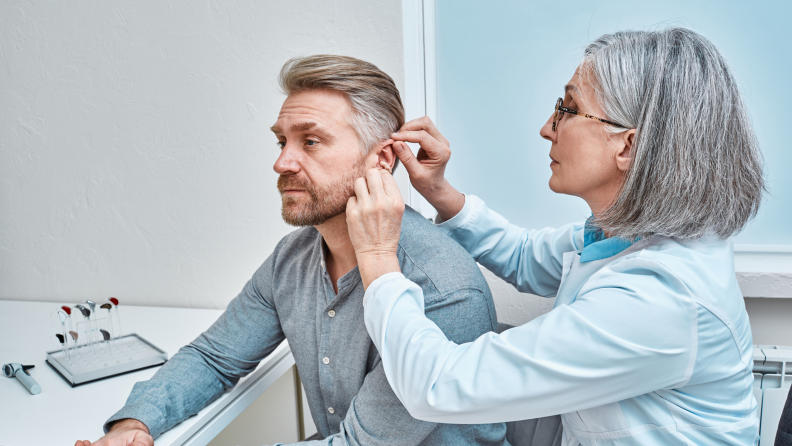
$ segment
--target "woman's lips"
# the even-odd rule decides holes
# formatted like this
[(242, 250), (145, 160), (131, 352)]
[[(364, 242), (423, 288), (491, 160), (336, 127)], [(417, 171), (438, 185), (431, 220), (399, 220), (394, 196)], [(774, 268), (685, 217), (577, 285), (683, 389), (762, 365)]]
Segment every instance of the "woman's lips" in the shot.
[(551, 159), (550, 167), (551, 166), (559, 164), (554, 158), (550, 157)]

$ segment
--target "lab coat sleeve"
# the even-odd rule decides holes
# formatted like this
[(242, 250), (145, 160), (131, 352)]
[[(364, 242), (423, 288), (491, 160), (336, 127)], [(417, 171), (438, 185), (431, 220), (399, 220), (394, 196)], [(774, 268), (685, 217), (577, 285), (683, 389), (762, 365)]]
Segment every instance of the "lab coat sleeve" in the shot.
[(453, 218), (437, 226), (467, 250), (476, 261), (521, 291), (544, 296), (553, 296), (557, 292), (562, 274), (564, 253), (582, 249), (582, 226), (570, 224), (556, 229), (549, 228), (530, 231), (511, 224), (504, 217), (488, 208), (481, 199), (473, 195), (466, 195), (464, 208)]
[(472, 342), (459, 345), (449, 341), (437, 327), (423, 315), (423, 297), (421, 289), (398, 273), (386, 274), (374, 281), (367, 290), (364, 298), (366, 327), (381, 356), (386, 375), (397, 396), (413, 417), (423, 420), (446, 423), (491, 423), (536, 418), (602, 406), (656, 390), (681, 386), (690, 378), (696, 351), (696, 305), (686, 288), (669, 270), (657, 262), (638, 257), (612, 264), (592, 276), (573, 304), (560, 306), (527, 324), (500, 333), (487, 333)]

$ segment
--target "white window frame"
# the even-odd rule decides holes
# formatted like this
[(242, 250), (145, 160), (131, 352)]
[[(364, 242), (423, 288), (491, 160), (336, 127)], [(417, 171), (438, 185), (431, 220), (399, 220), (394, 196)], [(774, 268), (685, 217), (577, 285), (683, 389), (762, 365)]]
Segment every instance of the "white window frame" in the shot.
[[(407, 121), (425, 115), (437, 123), (437, 86), (435, 0), (402, 0), (404, 41), (405, 81), (404, 103)], [(753, 245), (737, 244), (734, 248), (736, 274), (744, 297), (749, 298), (792, 298), (792, 245)], [(437, 213), (422, 196), (410, 186), (407, 201), (409, 205), (428, 218), (433, 218)]]

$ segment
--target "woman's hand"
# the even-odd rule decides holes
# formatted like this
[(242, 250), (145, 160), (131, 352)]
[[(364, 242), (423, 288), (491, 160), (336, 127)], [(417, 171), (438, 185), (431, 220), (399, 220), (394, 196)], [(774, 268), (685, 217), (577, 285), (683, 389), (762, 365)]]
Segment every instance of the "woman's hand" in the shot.
[[(392, 135), (394, 150), (407, 171), (412, 185), (437, 210), (441, 220), (448, 220), (461, 211), (465, 202), (464, 196), (450, 185), (444, 176), (444, 172), (451, 155), (450, 144), (437, 129), (431, 119), (425, 116), (407, 123), (403, 125), (399, 132)], [(416, 158), (405, 142), (420, 143), (420, 148)]]
[(389, 272), (401, 272), (397, 256), (398, 245), (400, 237), (402, 218), (405, 206), (396, 183), (390, 173), (382, 169), (374, 168), (366, 171), (364, 178), (358, 178), (354, 184), (355, 195), (348, 200), (346, 214), (350, 238), (356, 254), (359, 269), (364, 288), (368, 288), (369, 284), (382, 275)]

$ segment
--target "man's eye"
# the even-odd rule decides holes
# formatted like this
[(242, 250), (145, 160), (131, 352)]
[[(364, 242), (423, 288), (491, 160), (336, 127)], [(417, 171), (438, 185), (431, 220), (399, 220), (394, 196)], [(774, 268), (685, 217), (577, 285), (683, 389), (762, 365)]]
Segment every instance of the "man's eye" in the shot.
[(284, 141), (279, 141), (276, 143), (279, 148), (282, 149), (285, 147), (286, 142)]
[(310, 140), (306, 140), (306, 145), (311, 146), (318, 144), (318, 141)]

